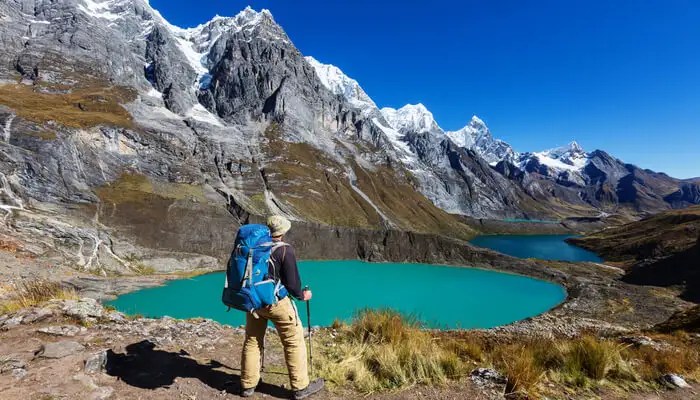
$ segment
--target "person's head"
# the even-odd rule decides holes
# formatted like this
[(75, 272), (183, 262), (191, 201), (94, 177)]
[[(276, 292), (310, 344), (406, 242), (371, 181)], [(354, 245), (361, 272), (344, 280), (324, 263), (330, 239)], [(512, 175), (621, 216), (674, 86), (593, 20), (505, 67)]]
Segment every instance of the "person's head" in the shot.
[(275, 239), (281, 239), (288, 232), (291, 227), (291, 222), (286, 218), (282, 216), (278, 215), (272, 215), (267, 220), (267, 225), (271, 232), (271, 236)]

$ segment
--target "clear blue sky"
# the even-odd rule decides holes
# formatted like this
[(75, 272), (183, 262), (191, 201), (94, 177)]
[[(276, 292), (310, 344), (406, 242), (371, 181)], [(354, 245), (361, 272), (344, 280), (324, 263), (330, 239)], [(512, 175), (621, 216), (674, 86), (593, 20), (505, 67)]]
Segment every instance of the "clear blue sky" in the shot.
[(185, 27), (199, 24), (218, 14), (230, 17), (249, 5), (256, 9), (268, 8), (302, 53), (335, 65), (357, 80), (380, 107), (422, 102), (433, 112), (439, 124), (446, 130), (460, 129), (474, 113), (484, 119), (496, 137), (506, 140), (519, 151), (539, 150), (561, 145), (575, 138), (588, 150), (603, 149), (625, 161), (680, 177), (700, 176), (700, 2), (692, 0), (650, 1), (646, 0), (534, 1), (481, 1), (311, 0), (307, 1), (275, 0), (226, 1), (150, 0), (171, 23)]

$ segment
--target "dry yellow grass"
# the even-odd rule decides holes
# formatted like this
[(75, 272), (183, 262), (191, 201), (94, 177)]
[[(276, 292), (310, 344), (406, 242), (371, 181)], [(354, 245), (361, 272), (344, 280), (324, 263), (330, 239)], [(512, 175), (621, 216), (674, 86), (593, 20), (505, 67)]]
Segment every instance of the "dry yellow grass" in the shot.
[[(130, 115), (121, 105), (134, 100), (136, 94), (132, 89), (114, 86), (83, 88), (77, 88), (69, 93), (50, 94), (37, 91), (32, 86), (19, 84), (0, 85), (0, 103), (12, 109), (22, 118), (40, 124), (53, 121), (60, 125), (73, 128), (86, 128), (101, 125), (109, 125), (127, 128), (133, 128), (134, 124)], [(50, 139), (54, 136), (49, 134), (40, 134), (42, 138)]]
[(417, 384), (439, 385), (463, 375), (463, 363), (456, 355), (439, 347), (429, 333), (420, 329), (416, 322), (405, 318), (397, 313), (388, 310), (372, 311), (368, 310), (359, 314), (356, 320), (348, 326), (337, 326), (340, 330), (338, 339), (333, 346), (325, 344), (319, 361), (320, 375), (325, 377), (332, 385), (340, 386), (349, 385), (360, 392), (369, 393), (381, 390), (391, 390), (404, 388)]
[(5, 301), (0, 305), (0, 314), (10, 313), (22, 309), (39, 305), (53, 299), (78, 299), (77, 293), (72, 289), (64, 287), (59, 283), (39, 279), (35, 280), (27, 280), (13, 286), (11, 293)]
[(543, 396), (557, 397), (563, 393), (594, 393), (602, 388), (624, 392), (630, 390), (654, 390), (658, 388), (657, 379), (667, 373), (681, 374), (691, 380), (700, 378), (700, 348), (694, 336), (676, 332), (672, 335), (658, 335), (655, 339), (669, 343), (671, 348), (659, 350), (648, 347), (632, 347), (613, 338), (601, 338), (592, 334), (570, 339), (529, 339), (495, 336), (474, 332), (433, 332), (422, 330), (419, 322), (388, 310), (373, 311), (369, 310), (358, 314), (352, 324), (334, 323), (335, 337), (318, 337), (321, 353), (316, 365), (319, 375), (327, 379), (332, 386), (348, 386), (365, 393), (389, 390), (399, 390), (417, 384), (439, 385), (462, 377), (476, 367), (493, 367), (505, 375), (508, 398), (539, 398)]

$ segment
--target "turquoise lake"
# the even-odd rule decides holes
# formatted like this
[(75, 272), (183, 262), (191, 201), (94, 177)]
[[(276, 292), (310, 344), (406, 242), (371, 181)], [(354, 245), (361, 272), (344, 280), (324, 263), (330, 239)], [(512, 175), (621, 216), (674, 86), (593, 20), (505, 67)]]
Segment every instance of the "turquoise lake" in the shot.
[[(303, 283), (310, 286), (314, 295), (311, 301), (312, 325), (328, 326), (337, 318), (348, 322), (357, 311), (366, 308), (391, 308), (416, 317), (432, 328), (487, 328), (506, 324), (542, 313), (561, 303), (567, 297), (564, 288), (552, 283), (521, 276), (478, 269), (415, 264), (369, 263), (357, 261), (306, 261), (299, 264)], [(192, 278), (171, 281), (163, 286), (145, 289), (123, 295), (108, 303), (126, 314), (139, 314), (150, 317), (170, 316), (177, 318), (204, 317), (235, 326), (244, 324), (244, 313), (234, 310), (228, 312), (220, 300), (224, 279), (224, 273), (214, 273)], [(306, 303), (297, 302), (300, 314), (306, 326)]]
[(535, 258), (547, 260), (574, 261), (572, 262), (581, 261), (602, 262), (603, 260), (594, 253), (579, 247), (569, 244), (564, 240), (575, 236), (571, 235), (485, 235), (483, 236), (478, 236), (470, 241), (474, 245), (495, 250), (502, 253), (521, 258)]

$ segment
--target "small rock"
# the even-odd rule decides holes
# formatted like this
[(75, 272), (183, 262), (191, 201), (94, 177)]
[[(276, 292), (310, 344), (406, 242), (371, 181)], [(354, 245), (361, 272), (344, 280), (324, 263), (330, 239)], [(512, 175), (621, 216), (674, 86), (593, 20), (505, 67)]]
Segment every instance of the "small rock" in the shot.
[(13, 372), (14, 375), (14, 370), (19, 369), (26, 369), (27, 366), (25, 361), (21, 359), (17, 358), (10, 357), (8, 358), (3, 358), (0, 362), (0, 374), (8, 372)]
[(37, 332), (43, 333), (56, 336), (63, 336), (72, 337), (87, 330), (85, 327), (81, 327), (70, 325), (64, 326), (51, 326), (38, 329)]
[(24, 368), (14, 368), (11, 373), (12, 377), (18, 380), (23, 379), (27, 374), (27, 370)]
[(101, 372), (105, 370), (107, 362), (107, 353), (106, 349), (101, 351), (93, 354), (88, 357), (85, 362), (84, 371), (89, 374)]
[(684, 378), (678, 375), (674, 374), (665, 374), (659, 378), (660, 382), (666, 386), (672, 389), (681, 388), (689, 388), (690, 386), (685, 380)]
[(23, 322), (24, 316), (16, 316), (5, 320), (0, 328), (4, 330), (18, 326)]
[(506, 378), (499, 372), (493, 369), (487, 368), (477, 368), (470, 373), (471, 380), (478, 385), (485, 386), (485, 385), (504, 384), (506, 383)]
[(668, 343), (656, 341), (646, 336), (625, 336), (621, 338), (622, 342), (633, 345), (637, 347), (650, 347), (656, 350), (660, 350), (663, 348), (669, 347)]
[(84, 350), (84, 346), (79, 343), (72, 341), (59, 341), (61, 342), (49, 343), (42, 346), (35, 354), (36, 357), (49, 358), (57, 359), (72, 355), (76, 353), (80, 352)]
[(127, 321), (127, 319), (123, 313), (116, 311), (111, 311), (106, 314), (106, 318), (108, 321), (118, 323), (122, 323)]

